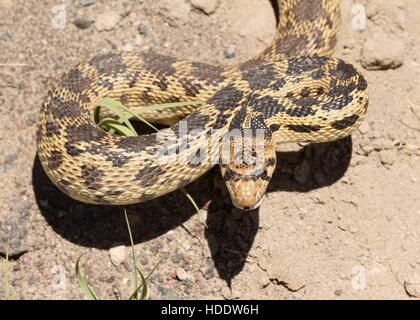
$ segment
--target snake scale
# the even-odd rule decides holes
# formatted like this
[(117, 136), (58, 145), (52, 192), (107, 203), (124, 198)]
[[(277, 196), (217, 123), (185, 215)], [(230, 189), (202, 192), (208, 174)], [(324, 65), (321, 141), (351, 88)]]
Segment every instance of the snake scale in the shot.
[[(39, 159), (46, 173), (56, 186), (71, 197), (87, 203), (117, 205), (137, 203), (155, 198), (185, 186), (218, 164), (228, 188), (234, 205), (244, 209), (252, 209), (259, 206), (276, 165), (275, 144), (289, 142), (327, 142), (348, 136), (358, 127), (364, 118), (368, 103), (367, 83), (361, 74), (349, 63), (332, 57), (339, 21), (339, 0), (278, 0), (279, 22), (277, 33), (271, 45), (258, 56), (233, 67), (223, 67), (183, 60), (149, 51), (137, 53), (112, 53), (95, 56), (90, 60), (69, 69), (50, 89), (40, 111), (37, 139)], [(146, 112), (141, 115), (149, 121), (172, 125), (156, 133), (133, 137), (118, 136), (102, 130), (94, 123), (93, 114), (96, 103), (104, 97), (114, 98), (133, 109), (150, 104), (199, 100), (206, 102), (201, 105)]]

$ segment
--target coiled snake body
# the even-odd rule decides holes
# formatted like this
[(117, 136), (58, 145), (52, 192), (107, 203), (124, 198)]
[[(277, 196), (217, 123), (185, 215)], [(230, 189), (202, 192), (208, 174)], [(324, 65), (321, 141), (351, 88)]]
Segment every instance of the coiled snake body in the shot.
[[(38, 131), (38, 154), (44, 170), (57, 187), (73, 198), (92, 204), (132, 204), (155, 198), (184, 186), (202, 175), (216, 164), (220, 166), (234, 204), (240, 208), (254, 208), (259, 205), (276, 165), (275, 144), (283, 142), (322, 142), (335, 140), (347, 136), (359, 126), (364, 117), (368, 102), (366, 81), (351, 64), (331, 57), (335, 45), (339, 16), (339, 0), (277, 0), (280, 10), (278, 31), (272, 45), (258, 56), (235, 67), (219, 67), (183, 60), (150, 52), (138, 53), (120, 53), (100, 55), (67, 71), (51, 88), (41, 108)], [(141, 114), (148, 120), (174, 125), (157, 133), (134, 137), (118, 136), (99, 129), (93, 119), (93, 111), (97, 102), (105, 96), (119, 100), (132, 109), (143, 105), (179, 101), (201, 100), (206, 102), (198, 107), (180, 107)]]

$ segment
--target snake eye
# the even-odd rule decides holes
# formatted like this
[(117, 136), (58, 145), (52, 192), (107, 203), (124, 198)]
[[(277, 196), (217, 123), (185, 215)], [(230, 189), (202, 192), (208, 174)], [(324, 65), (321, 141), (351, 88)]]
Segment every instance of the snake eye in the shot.
[(231, 176), (231, 172), (228, 168), (228, 171), (227, 169), (223, 176), (224, 180), (227, 181), (231, 179), (232, 175)]

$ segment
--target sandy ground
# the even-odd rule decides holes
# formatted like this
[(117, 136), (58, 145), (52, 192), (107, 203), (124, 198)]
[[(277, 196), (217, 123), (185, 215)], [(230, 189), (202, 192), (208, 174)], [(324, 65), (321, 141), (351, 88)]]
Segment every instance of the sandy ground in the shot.
[[(150, 279), (150, 299), (192, 299), (197, 298), (258, 299), (403, 299), (420, 298), (420, 36), (418, 29), (420, 2), (415, 0), (342, 0), (343, 18), (336, 55), (355, 64), (367, 78), (370, 90), (370, 105), (366, 121), (352, 137), (338, 142), (309, 146), (281, 145), (276, 173), (260, 210), (249, 215), (233, 209), (217, 168), (187, 187), (202, 209), (198, 215), (182, 193), (176, 192), (159, 199), (127, 208), (132, 226), (139, 266), (145, 274), (163, 257), (162, 263)], [(166, 54), (217, 64), (233, 64), (251, 57), (264, 49), (273, 37), (276, 21), (269, 0), (235, 0), (207, 1), (206, 14), (186, 0), (93, 1), (93, 5), (85, 6), (78, 1), (44, 1), (0, 0), (0, 182), (0, 264), (4, 265), (6, 250), (10, 244), (10, 298), (27, 299), (79, 299), (83, 296), (75, 280), (75, 262), (82, 253), (88, 261), (86, 271), (93, 285), (104, 299), (126, 298), (132, 290), (132, 265), (128, 249), (129, 242), (122, 208), (84, 205), (70, 199), (57, 190), (44, 174), (36, 157), (35, 128), (40, 105), (50, 82), (57, 78), (67, 67), (98, 53), (116, 50), (142, 50), (154, 48)], [(0, 299), (6, 298), (4, 287), (0, 284)], [(4, 279), (4, 268), (0, 268), (0, 279)]]

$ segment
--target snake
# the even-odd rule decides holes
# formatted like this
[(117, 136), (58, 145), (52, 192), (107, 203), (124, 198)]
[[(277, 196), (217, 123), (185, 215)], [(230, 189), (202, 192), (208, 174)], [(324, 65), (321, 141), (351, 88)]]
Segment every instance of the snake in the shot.
[[(258, 55), (234, 66), (219, 66), (176, 58), (151, 50), (136, 52), (113, 52), (97, 55), (68, 69), (58, 80), (51, 84), (41, 107), (37, 129), (37, 150), (41, 165), (49, 178), (59, 189), (72, 198), (89, 204), (112, 205), (128, 205), (150, 200), (184, 187), (218, 165), (234, 205), (240, 209), (251, 210), (259, 207), (277, 164), (276, 145), (284, 143), (316, 143), (334, 141), (350, 135), (364, 120), (368, 104), (367, 81), (352, 63), (333, 57), (340, 18), (339, 0), (277, 0), (275, 7), (278, 12), (277, 30), (271, 45)], [(105, 97), (117, 100), (132, 110), (139, 110), (147, 105), (175, 102), (201, 101), (201, 104), (151, 110), (143, 109), (142, 117), (148, 121), (167, 125), (158, 132), (136, 136), (123, 136), (100, 129), (93, 116), (96, 105)]]

